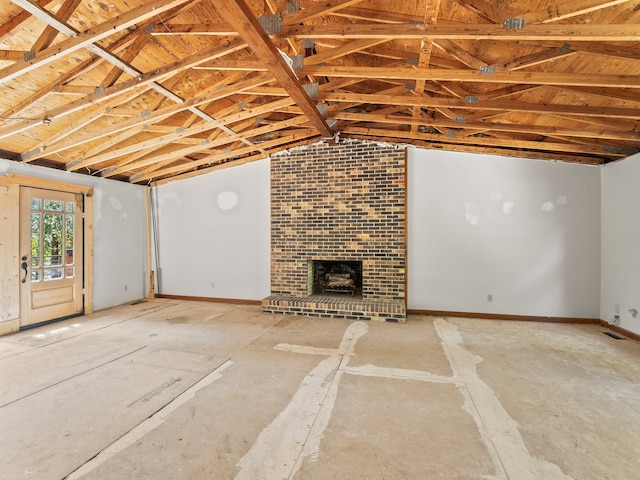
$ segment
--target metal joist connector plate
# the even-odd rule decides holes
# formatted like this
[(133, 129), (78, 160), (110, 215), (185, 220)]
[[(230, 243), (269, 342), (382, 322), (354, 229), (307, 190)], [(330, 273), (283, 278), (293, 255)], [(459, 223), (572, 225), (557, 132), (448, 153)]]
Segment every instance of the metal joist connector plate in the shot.
[(469, 95), (465, 96), (465, 103), (472, 104), (478, 103), (479, 99), (478, 96), (472, 95)]
[(504, 20), (503, 27), (504, 29), (513, 30), (519, 30), (524, 28), (525, 20), (524, 18), (507, 18)]
[(315, 44), (315, 43), (314, 39), (310, 38), (304, 38), (302, 42), (302, 48), (305, 49), (309, 49), (314, 48)]
[(627, 147), (612, 145), (604, 145), (602, 148), (603, 151), (610, 153), (625, 155), (633, 155), (639, 152), (637, 149), (631, 147)]
[(264, 30), (268, 35), (280, 33), (283, 31), (283, 18), (282, 13), (277, 13), (275, 14), (258, 17), (258, 21)]
[(466, 117), (464, 116), (456, 116), (455, 121), (456, 123), (461, 124), (465, 124), (466, 122)]
[(300, 10), (300, 0), (291, 0), (286, 2), (286, 5), (285, 10), (287, 14), (296, 12)]
[(317, 105), (317, 109), (321, 116), (326, 118), (326, 117), (328, 114), (328, 104), (324, 103), (322, 103)]
[(25, 62), (28, 62), (36, 58), (36, 52), (33, 50), (29, 50), (31, 51), (25, 52), (23, 57)]
[(303, 84), (302, 86), (305, 91), (310, 98), (317, 98), (319, 94), (319, 86), (318, 82), (314, 82), (314, 83), (307, 84)]
[(407, 64), (412, 65), (418, 65), (419, 63), (419, 57), (408, 57), (406, 61), (407, 61)]
[(495, 66), (493, 65), (484, 65), (479, 68), (479, 73), (483, 75), (490, 75), (495, 73)]
[(300, 54), (291, 57), (290, 56), (292, 63), (291, 67), (294, 72), (298, 72), (303, 70), (304, 62), (304, 55)]

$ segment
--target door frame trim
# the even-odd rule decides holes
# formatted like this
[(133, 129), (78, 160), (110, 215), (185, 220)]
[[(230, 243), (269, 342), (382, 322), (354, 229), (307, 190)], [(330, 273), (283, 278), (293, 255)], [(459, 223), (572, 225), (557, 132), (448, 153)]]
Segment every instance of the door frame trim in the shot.
[[(83, 195), (83, 234), (84, 238), (83, 253), (84, 260), (83, 283), (84, 305), (84, 313), (89, 314), (93, 312), (93, 191), (93, 187), (86, 186), (27, 176), (10, 173), (0, 177), (0, 186), (6, 186), (31, 187), (65, 192)], [(20, 213), (18, 210), (17, 214), (19, 217)]]

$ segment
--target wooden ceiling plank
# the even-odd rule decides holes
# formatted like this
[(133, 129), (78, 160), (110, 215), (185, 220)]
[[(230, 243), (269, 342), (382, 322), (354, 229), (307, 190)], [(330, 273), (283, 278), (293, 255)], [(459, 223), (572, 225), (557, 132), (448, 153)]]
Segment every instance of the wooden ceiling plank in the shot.
[[(574, 154), (570, 155), (557, 152), (545, 152), (529, 150), (525, 152), (519, 149), (455, 144), (433, 140), (422, 141), (424, 140), (412, 139), (410, 144), (417, 147), (421, 147), (432, 150), (439, 150), (474, 153), (522, 158), (526, 152), (526, 158), (596, 165), (603, 164), (607, 155), (596, 156), (581, 154)], [(349, 138), (367, 141), (390, 142), (394, 141), (401, 144), (409, 143), (401, 137), (392, 137), (388, 136), (382, 137), (361, 133), (362, 134), (343, 133), (342, 138)]]
[(640, 41), (640, 25), (628, 24), (604, 25), (582, 24), (554, 24), (528, 25), (521, 29), (505, 29), (502, 25), (484, 24), (439, 24), (426, 26), (413, 24), (397, 25), (382, 25), (297, 25), (284, 28), (282, 32), (272, 35), (278, 38), (350, 39), (375, 38), (413, 39), (417, 40), (425, 39), (517, 41), (538, 41), (587, 42)]
[[(141, 159), (155, 152), (165, 149), (166, 145), (154, 145), (154, 146), (127, 156), (122, 157), (122, 158), (114, 163), (110, 163), (109, 166), (101, 170), (101, 176), (106, 178), (120, 175), (120, 172), (125, 172), (130, 171), (132, 167), (128, 166), (137, 162)], [(149, 167), (150, 171), (153, 170), (162, 168), (167, 165), (172, 164), (175, 160), (171, 159), (166, 161), (155, 164)], [(222, 135), (222, 130), (217, 130), (216, 133)], [(176, 144), (179, 146), (182, 144), (178, 143)], [(198, 142), (202, 142), (201, 138)]]
[(209, 49), (205, 49), (192, 56), (127, 80), (105, 89), (101, 94), (94, 94), (67, 104), (45, 111), (42, 118), (23, 122), (8, 128), (0, 129), (0, 139), (33, 127), (35, 125), (41, 123), (42, 119), (55, 119), (69, 114), (84, 108), (88, 105), (106, 101), (111, 98), (152, 82), (159, 81), (166, 77), (174, 75), (213, 58), (217, 58), (247, 47), (243, 40), (237, 39), (224, 46), (215, 46)]
[(549, 23), (563, 20), (617, 5), (629, 2), (631, 0), (610, 0), (606, 1), (600, 0), (573, 0), (568, 2), (558, 3), (553, 2), (549, 7), (535, 12), (531, 12), (518, 16), (525, 20), (525, 24), (530, 23)]
[[(125, 72), (133, 76), (139, 75), (142, 73), (127, 62), (108, 50), (95, 43), (91, 43), (85, 46), (91, 51), (116, 67), (115, 74), (113, 69), (107, 77), (107, 81), (115, 82), (121, 73)], [(41, 19), (51, 26), (67, 36), (77, 36), (79, 32), (65, 23), (61, 18), (55, 16), (31, 3), (31, 0), (11, 0), (14, 2), (24, 6), (24, 8), (29, 9)], [(184, 102), (180, 97), (156, 82), (149, 82), (150, 87), (174, 102), (179, 103)], [(133, 46), (125, 53), (134, 59), (138, 51), (133, 48), (137, 47), (141, 48), (145, 43)], [(194, 107), (189, 107), (189, 109), (206, 120), (211, 120), (208, 116)]]
[[(380, 47), (376, 47), (360, 53), (364, 55), (374, 56), (387, 59), (399, 60), (407, 64), (410, 59), (414, 59), (419, 56), (420, 52), (417, 52)], [(432, 55), (429, 63), (431, 68), (443, 68), (456, 69), (463, 68), (464, 64), (456, 60)], [(315, 42), (319, 45), (327, 44), (329, 42), (325, 39), (322, 39)]]
[[(256, 56), (264, 62), (271, 73), (275, 78), (289, 93), (291, 97), (309, 119), (311, 123), (320, 133), (323, 137), (332, 138), (333, 134), (318, 111), (315, 105), (301, 85), (296, 75), (288, 66), (268, 36), (264, 31), (253, 13), (244, 0), (230, 0), (223, 2), (217, 2), (216, 8), (222, 16), (227, 18), (234, 26)], [(341, 4), (350, 2), (337, 2)]]
[[(119, 122), (115, 125), (105, 129), (88, 134), (83, 138), (77, 140), (77, 142), (85, 143), (97, 139), (102, 138), (121, 131), (144, 124), (156, 122), (188, 109), (186, 105), (183, 104), (179, 105), (174, 105), (153, 111), (143, 118), (139, 117), (133, 118), (129, 120)], [(200, 105), (211, 101), (229, 96), (235, 94), (230, 89), (226, 90), (222, 89), (211, 96), (199, 97), (189, 100), (190, 104)], [(262, 76), (257, 79), (253, 78), (240, 82), (235, 86), (238, 88), (251, 88), (257, 83), (270, 81)], [(67, 170), (74, 170), (79, 165), (83, 165), (84, 159), (80, 159), (67, 166)], [(216, 128), (224, 124), (217, 120), (206, 125)], [(57, 148), (64, 149), (71, 148), (71, 145), (62, 145)], [(219, 83), (224, 85), (224, 82)]]
[(454, 42), (446, 39), (440, 39), (432, 42), (450, 56), (473, 69), (479, 69), (479, 68), (487, 65), (488, 63), (472, 55), (465, 49), (461, 47)]
[[(31, 18), (31, 13), (23, 10), (19, 13), (11, 18), (6, 22), (0, 26), (0, 42), (2, 42), (9, 36), (23, 23)], [(56, 0), (37, 0), (36, 4), (41, 7), (45, 7), (50, 4)]]
[[(28, 108), (39, 100), (43, 98), (50, 93), (54, 93), (59, 90), (62, 85), (87, 71), (102, 62), (102, 58), (93, 55), (92, 57), (77, 65), (49, 83), (39, 90), (23, 100), (7, 111), (3, 112), (2, 116), (7, 117), (11, 117)], [(108, 48), (112, 51), (117, 52), (127, 47), (134, 37), (134, 33), (128, 33), (110, 44)]]
[(423, 16), (399, 13), (380, 9), (376, 9), (376, 10), (358, 7), (347, 7), (338, 11), (332, 12), (332, 15), (347, 18), (389, 24), (400, 24), (417, 23), (425, 21)]
[(527, 125), (502, 123), (474, 122), (467, 121), (463, 126), (453, 120), (436, 120), (421, 118), (417, 119), (399, 115), (392, 115), (376, 111), (371, 113), (336, 112), (333, 116), (340, 120), (351, 120), (361, 122), (369, 122), (386, 123), (396, 125), (402, 125), (411, 124), (458, 129), (462, 127), (469, 129), (491, 131), (532, 134), (537, 134), (549, 136), (555, 135), (569, 137), (593, 139), (598, 138), (615, 140), (640, 142), (640, 139), (635, 132), (610, 129), (575, 129), (560, 127), (550, 127), (538, 125)]
[(457, 99), (425, 97), (419, 98), (412, 96), (365, 94), (333, 93), (322, 93), (319, 98), (331, 102), (357, 102), (370, 104), (391, 105), (402, 105), (411, 106), (418, 105), (431, 108), (457, 108), (465, 110), (486, 110), (513, 111), (544, 114), (559, 114), (582, 117), (625, 118), (638, 119), (638, 110), (634, 108), (606, 107), (583, 106), (578, 105), (543, 104), (508, 101), (496, 101), (472, 103), (466, 103)]
[[(108, 138), (108, 140), (96, 146), (85, 152), (85, 158), (89, 158), (97, 155), (106, 150), (114, 147), (123, 141), (135, 135), (144, 129), (148, 129), (149, 125), (145, 124), (146, 125), (139, 125), (132, 127), (113, 137)], [(179, 82), (183, 75), (177, 75), (168, 80), (168, 87), (172, 88)], [(158, 99), (155, 104), (150, 107), (154, 110), (159, 107), (163, 99)]]
[(504, 12), (500, 8), (500, 7), (484, 0), (453, 0), (457, 3), (484, 19), (491, 23), (498, 24), (504, 20)]
[[(48, 24), (45, 30), (32, 46), (33, 52), (38, 52), (50, 46), (54, 39), (60, 32)], [(60, 19), (61, 22), (66, 22), (81, 2), (83, 0), (66, 0), (56, 13), (56, 17)]]
[(336, 0), (324, 2), (320, 5), (307, 8), (285, 15), (283, 19), (283, 24), (284, 26), (301, 24), (302, 23), (324, 15), (334, 14), (343, 9), (362, 2), (362, 0)]
[(564, 73), (544, 72), (501, 72), (485, 75), (477, 71), (463, 70), (432, 69), (422, 70), (407, 68), (361, 67), (350, 66), (346, 67), (328, 66), (308, 66), (303, 69), (302, 74), (312, 74), (320, 76), (349, 78), (374, 79), (418, 80), (416, 79), (496, 84), (504, 83), (511, 84), (550, 85), (567, 86), (585, 86), (615, 88), (640, 88), (637, 75), (597, 74)]
[[(91, 157), (86, 157), (79, 162), (68, 167), (69, 170), (75, 170), (83, 167), (92, 165), (125, 155), (130, 155), (138, 151), (146, 149), (153, 145), (160, 146), (169, 144), (176, 139), (186, 136), (196, 135), (211, 130), (219, 128), (224, 125), (232, 123), (259, 115), (275, 109), (285, 103), (293, 103), (292, 100), (286, 99), (286, 102), (280, 101), (268, 106), (262, 106), (258, 108), (237, 113), (235, 108), (230, 108), (227, 110), (235, 112), (233, 114), (222, 116), (212, 123), (203, 123), (190, 127), (182, 129), (176, 127), (175, 131), (149, 140), (145, 142), (140, 142), (110, 151), (104, 154)], [(207, 149), (212, 147), (205, 144), (187, 151), (185, 150), (185, 155), (199, 151), (202, 148)]]
[[(427, 39), (516, 41), (596, 42), (637, 41), (640, 37), (640, 30), (637, 25), (625, 24), (598, 25), (594, 24), (527, 24), (522, 30), (506, 29), (500, 24), (447, 24), (425, 25), (410, 23), (405, 23), (338, 25), (301, 25), (297, 23), (287, 24), (286, 19), (294, 14), (288, 14), (283, 21), (284, 25), (283, 32), (271, 35), (277, 38), (312, 38), (317, 40), (324, 39), (372, 39), (377, 38), (413, 40)], [(174, 24), (169, 26), (170, 31), (154, 31), (152, 35), (167, 35), (186, 34), (232, 36), (239, 34), (227, 25), (184, 25)]]
[(557, 47), (532, 54), (517, 58), (503, 64), (495, 66), (497, 71), (505, 70), (508, 71), (512, 71), (527, 68), (549, 62), (561, 58), (575, 55), (578, 51), (569, 49), (562, 47)]
[(96, 147), (86, 152), (85, 155), (88, 158), (97, 155), (106, 150), (111, 148), (128, 139), (138, 134), (143, 130), (144, 126), (140, 125), (123, 131), (117, 135), (110, 138)]
[(552, 151), (557, 151), (567, 153), (594, 154), (605, 154), (601, 147), (579, 146), (571, 144), (517, 140), (507, 140), (503, 139), (495, 140), (488, 137), (478, 137), (474, 138), (462, 137), (453, 138), (445, 135), (440, 135), (424, 133), (414, 133), (405, 131), (399, 132), (392, 130), (356, 127), (346, 127), (343, 131), (347, 133), (373, 134), (379, 136), (403, 136), (407, 139), (436, 140), (448, 143), (486, 145), (490, 146)]
[[(152, 37), (142, 29), (137, 35), (132, 44), (126, 49), (121, 58), (125, 63), (130, 64)], [(102, 82), (102, 87), (110, 87), (114, 85), (124, 72), (124, 70), (118, 66), (114, 66), (110, 72), (106, 76)]]
[[(26, 62), (13, 65), (0, 70), (0, 86), (22, 75), (54, 61), (63, 56), (88, 46), (118, 32), (126, 29), (175, 7), (192, 0), (151, 0), (115, 18), (109, 20), (75, 36), (62, 41), (38, 53), (33, 59)], [(32, 0), (10, 0), (37, 16), (42, 16), (43, 12), (48, 13)]]
[(230, 24), (225, 23), (223, 24), (165, 24), (165, 29), (161, 30), (155, 30), (150, 34), (153, 36), (194, 35), (205, 36), (223, 36), (227, 37), (232, 36), (238, 36), (237, 32)]
[[(130, 92), (125, 98), (119, 98), (101, 107), (85, 111), (81, 117), (75, 119), (64, 127), (20, 154), (21, 161), (26, 162), (31, 162), (48, 155), (55, 153), (59, 153), (69, 148), (75, 147), (85, 142), (79, 139), (75, 139), (62, 145), (58, 144), (72, 133), (77, 131), (76, 125), (80, 125), (85, 126), (100, 118), (110, 109), (117, 106), (122, 102), (130, 101), (142, 92)], [(87, 141), (95, 139), (89, 131), (85, 137)]]
[(304, 65), (315, 65), (348, 55), (357, 52), (361, 51), (374, 46), (379, 45), (388, 41), (387, 39), (375, 39), (373, 40), (365, 39), (347, 42), (339, 46), (305, 58), (304, 61)]
[[(264, 159), (266, 158), (266, 154), (255, 154), (229, 162), (219, 163), (210, 167), (203, 168), (193, 171), (175, 175), (171, 177), (150, 182), (150, 186), (156, 186), (172, 182), (177, 180), (184, 179), (223, 169), (229, 168)], [(270, 148), (269, 154), (273, 154), (300, 146), (303, 146), (315, 140), (313, 137), (308, 137)]]
[[(149, 181), (154, 178), (165, 176), (169, 172), (171, 173), (189, 171), (199, 167), (226, 160), (232, 157), (254, 152), (258, 149), (250, 147), (241, 147), (243, 148), (232, 150), (231, 148), (225, 149), (225, 152), (215, 151), (205, 156), (202, 156), (198, 159), (185, 159), (180, 163), (176, 165), (176, 159), (172, 159), (162, 162), (162, 168), (156, 168), (158, 165), (153, 165), (145, 169), (141, 172), (136, 173), (129, 178), (130, 182), (135, 183), (142, 181)], [(269, 142), (263, 143), (263, 146), (270, 148), (287, 142), (292, 136), (291, 135)], [(302, 132), (306, 133), (310, 131), (312, 135), (317, 135), (317, 131), (309, 129), (304, 131), (299, 131), (298, 137), (303, 137)], [(266, 153), (262, 153), (263, 159)]]
[(256, 60), (235, 60), (231, 59), (229, 60), (216, 62), (210, 65), (202, 65), (192, 68), (196, 70), (228, 71), (226, 70), (235, 71), (268, 71), (268, 69), (260, 62)]
[(528, 85), (530, 84), (519, 85), (511, 85), (490, 91), (485, 93), (481, 93), (476, 95), (479, 100), (495, 100), (504, 98), (519, 94), (524, 92), (531, 91), (542, 87), (539, 85)]
[(555, 48), (564, 47), (575, 51), (614, 58), (618, 58), (627, 60), (640, 61), (640, 49), (628, 45), (620, 46), (611, 43), (591, 42), (577, 42), (571, 43), (569, 38), (565, 42), (553, 41), (522, 42), (522, 46), (532, 46), (538, 48)]
[(279, 87), (261, 86), (263, 87), (258, 87), (247, 90), (243, 92), (238, 92), (241, 94), (255, 96), (255, 95), (262, 96), (269, 96), (284, 97), (289, 96), (285, 89)]
[[(74, 143), (63, 144), (56, 147), (57, 151), (61, 151), (101, 138), (107, 137), (112, 134), (125, 130), (143, 125), (147, 125), (164, 119), (187, 109), (182, 105), (173, 105), (156, 111), (152, 111), (149, 116), (143, 118), (139, 117), (119, 122), (115, 125), (96, 131), (89, 133), (78, 139), (74, 139)], [(234, 92), (227, 90), (226, 92), (218, 91), (210, 97), (207, 96), (205, 100), (199, 97), (198, 105), (234, 94)], [(239, 83), (236, 87), (242, 90), (242, 85), (247, 85), (248, 89), (255, 83), (266, 82), (270, 80), (263, 77), (257, 80), (251, 79)], [(67, 169), (73, 169), (74, 165), (78, 164), (84, 160), (75, 160), (73, 165), (67, 165)], [(219, 122), (212, 122), (211, 127), (218, 127), (223, 124)], [(216, 84), (214, 85), (211, 90), (217, 90)], [(217, 84), (218, 85), (223, 85), (224, 81)], [(202, 92), (206, 95), (208, 93)]]
[[(246, 147), (230, 151), (229, 153), (214, 154), (188, 164), (171, 167), (148, 174), (139, 176), (132, 176), (130, 180), (133, 183), (145, 182), (164, 175), (171, 175), (215, 162), (221, 160), (254, 152), (258, 149), (255, 147)], [(291, 134), (272, 141), (265, 142), (260, 146), (265, 150), (284, 143), (288, 143), (305, 138), (318, 136), (316, 129), (307, 129), (305, 130), (297, 131)]]
[[(199, 145), (190, 146), (166, 153), (161, 153), (153, 157), (147, 157), (133, 163), (128, 164), (109, 172), (109, 176), (120, 174), (131, 170), (149, 166), (169, 160), (174, 161), (192, 154), (208, 150), (236, 142), (242, 138), (249, 138), (284, 129), (300, 125), (307, 120), (303, 117), (299, 116), (270, 125), (260, 127), (234, 135), (228, 135), (215, 139), (209, 139), (206, 144), (202, 144), (202, 138)], [(253, 150), (258, 149), (258, 144)]]
[(632, 132), (640, 132), (640, 121), (632, 121), (616, 120), (609, 118), (603, 118), (587, 116), (581, 117), (578, 116), (574, 117), (567, 116), (557, 113), (559, 114), (551, 114), (551, 116), (566, 121), (578, 122), (579, 124), (592, 125), (600, 127), (617, 129), (620, 130), (624, 130)]
[(629, 102), (640, 103), (640, 91), (636, 90), (614, 90), (606, 88), (576, 87), (570, 86), (563, 86), (562, 89), (604, 98), (611, 100)]

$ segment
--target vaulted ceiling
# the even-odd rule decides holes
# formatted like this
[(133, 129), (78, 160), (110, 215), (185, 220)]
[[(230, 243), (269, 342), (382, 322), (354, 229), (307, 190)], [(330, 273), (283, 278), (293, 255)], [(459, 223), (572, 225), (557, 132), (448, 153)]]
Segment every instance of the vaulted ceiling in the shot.
[(296, 0), (2, 0), (0, 7), (0, 156), (4, 158), (141, 184), (169, 181), (255, 160), (276, 152), (325, 139), (354, 138), (403, 143), (429, 148), (594, 164), (606, 163), (640, 151), (640, 1), (616, 0)]

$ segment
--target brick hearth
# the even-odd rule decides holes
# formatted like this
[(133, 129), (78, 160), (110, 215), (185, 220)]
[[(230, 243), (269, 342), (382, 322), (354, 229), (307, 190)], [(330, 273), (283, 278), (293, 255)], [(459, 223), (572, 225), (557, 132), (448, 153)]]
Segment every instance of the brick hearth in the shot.
[[(264, 312), (328, 316), (346, 318), (380, 319), (403, 322), (406, 318), (406, 270), (406, 152), (404, 147), (344, 139), (337, 144), (320, 143), (275, 155), (271, 159), (271, 295), (262, 301)], [(313, 260), (363, 261), (362, 297), (310, 295), (308, 286), (309, 264)]]

